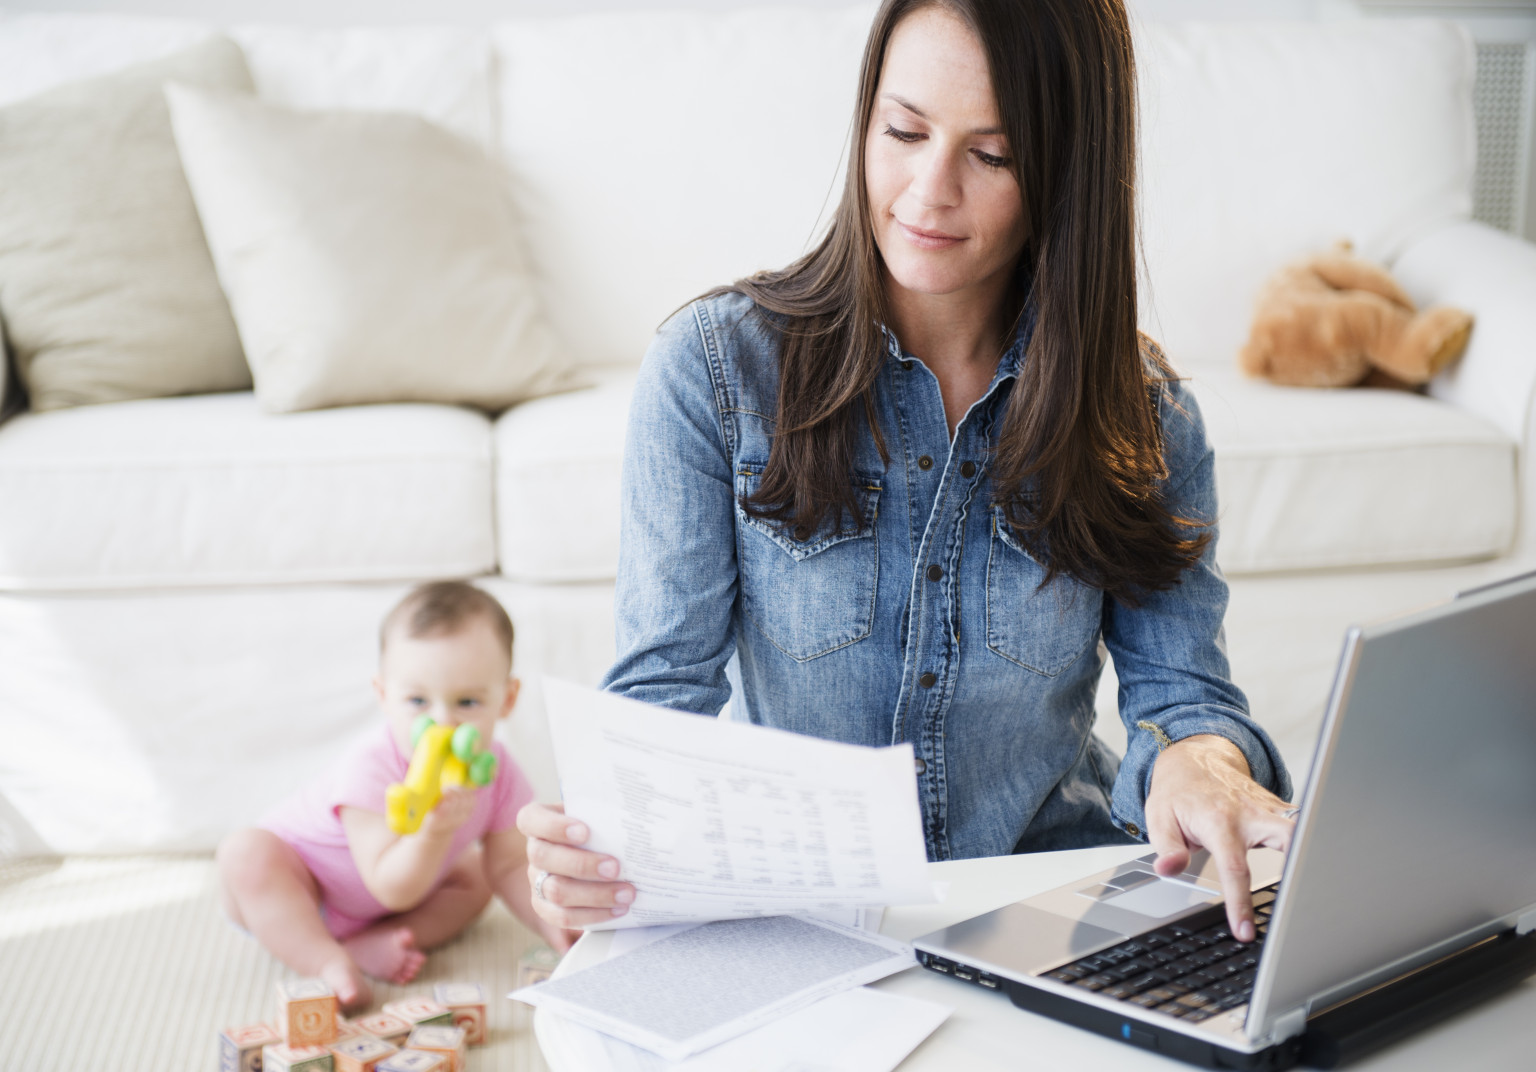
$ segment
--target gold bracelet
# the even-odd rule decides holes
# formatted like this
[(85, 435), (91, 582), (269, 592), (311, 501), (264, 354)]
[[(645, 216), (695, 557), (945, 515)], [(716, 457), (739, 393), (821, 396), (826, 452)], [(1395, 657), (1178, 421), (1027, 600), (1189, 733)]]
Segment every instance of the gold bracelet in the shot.
[(1153, 734), (1158, 746), (1159, 754), (1170, 747), (1172, 743), (1162, 728), (1152, 722), (1144, 720), (1136, 723), (1136, 728), (1148, 731)]

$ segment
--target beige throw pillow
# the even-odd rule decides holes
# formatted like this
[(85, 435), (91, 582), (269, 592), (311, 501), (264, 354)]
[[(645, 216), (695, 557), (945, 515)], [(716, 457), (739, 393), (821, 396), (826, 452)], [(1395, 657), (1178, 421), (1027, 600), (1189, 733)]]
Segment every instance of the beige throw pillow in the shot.
[(280, 412), (387, 400), (469, 403), (491, 410), (577, 384), (542, 314), (503, 174), (481, 149), (419, 117), (396, 113), (297, 111), (236, 94), (211, 93), (171, 84), (166, 90), (184, 166), (264, 409)]
[(249, 388), (251, 381), (226, 300), (219, 287), (177, 153), (162, 89), (167, 79), (233, 90), (249, 89), (252, 83), (239, 47), (225, 38), (215, 38), (181, 53), (105, 76), (64, 86), (0, 109), (0, 313), (5, 319), (18, 372), (36, 411), (126, 399)]

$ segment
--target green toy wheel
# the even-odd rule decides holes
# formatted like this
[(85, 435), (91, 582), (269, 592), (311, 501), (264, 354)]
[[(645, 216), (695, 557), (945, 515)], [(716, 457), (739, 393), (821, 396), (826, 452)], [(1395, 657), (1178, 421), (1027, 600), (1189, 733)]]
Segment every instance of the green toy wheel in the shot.
[(411, 737), (411, 747), (415, 748), (423, 734), (433, 725), (434, 721), (430, 715), (423, 714), (417, 716), (412, 724)]
[(490, 784), (496, 776), (497, 764), (496, 756), (491, 751), (485, 751), (475, 756), (469, 763), (469, 778), (471, 783), (478, 787)]
[(458, 726), (453, 733), (451, 744), (451, 748), (453, 755), (466, 764), (470, 763), (480, 748), (480, 733), (473, 725), (466, 723)]

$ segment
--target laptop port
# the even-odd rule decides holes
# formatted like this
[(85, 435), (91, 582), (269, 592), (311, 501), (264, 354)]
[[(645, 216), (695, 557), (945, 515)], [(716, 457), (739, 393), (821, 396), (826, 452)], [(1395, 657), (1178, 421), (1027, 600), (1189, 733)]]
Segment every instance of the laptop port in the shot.
[(970, 982), (975, 981), (976, 977), (975, 973), (969, 969), (961, 967), (956, 967), (953, 971), (954, 977), (963, 981)]
[(948, 974), (953, 970), (955, 966), (952, 962), (940, 957), (930, 954), (925, 954), (924, 965), (928, 968), (935, 971)]
[(986, 973), (979, 973), (977, 981), (981, 986), (996, 990), (1000, 988), (999, 981), (994, 977)]

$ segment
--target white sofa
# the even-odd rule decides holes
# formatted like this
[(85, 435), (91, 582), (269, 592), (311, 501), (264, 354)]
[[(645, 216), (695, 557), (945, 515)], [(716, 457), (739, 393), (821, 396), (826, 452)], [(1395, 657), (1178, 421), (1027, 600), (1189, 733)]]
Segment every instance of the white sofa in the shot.
[[(498, 417), (437, 405), (386, 405), (269, 417), (247, 393), (159, 399), (9, 417), (0, 441), (0, 853), (202, 850), (324, 764), (375, 719), (369, 688), (378, 617), (413, 579), (474, 574), (507, 603), (519, 627), (518, 667), (534, 684), (508, 735), (545, 796), (555, 794), (535, 677), (542, 671), (594, 682), (610, 658), (620, 452), (631, 373), (657, 323), (700, 290), (801, 253), (835, 198), (868, 8), (706, 14), (645, 12), (521, 20), (483, 27), (225, 28), (245, 49), (261, 96), (299, 106), (409, 109), (475, 138), (507, 164), (553, 325), (599, 386), (524, 404)], [(1391, 22), (1139, 26), (1143, 98), (1144, 326), (1193, 378), (1216, 447), (1224, 515), (1220, 557), (1233, 583), (1228, 635), (1236, 677), (1295, 765), (1306, 763), (1344, 626), (1451, 596), (1457, 589), (1536, 565), (1536, 479), (1528, 462), (1536, 425), (1536, 247), (1472, 222), (1471, 41), (1449, 23)], [(1415, 299), (1455, 302), (1478, 316), (1468, 354), (1424, 396), (1366, 391), (1312, 392), (1242, 382), (1234, 360), (1258, 282), (1281, 261), (1348, 236), (1362, 253), (1390, 264)], [(191, 45), (213, 28), (184, 22), (107, 16), (0, 15), (0, 103)], [(1117, 737), (1111, 678), (1100, 693), (1103, 733)]]

